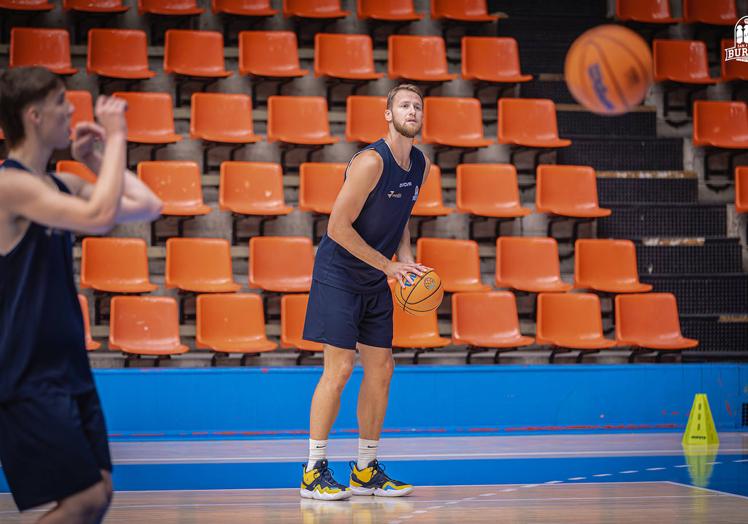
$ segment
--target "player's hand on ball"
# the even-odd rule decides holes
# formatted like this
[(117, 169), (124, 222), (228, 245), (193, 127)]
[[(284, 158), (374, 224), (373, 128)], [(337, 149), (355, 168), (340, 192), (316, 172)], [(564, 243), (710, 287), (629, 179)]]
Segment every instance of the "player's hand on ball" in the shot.
[(125, 117), (125, 112), (127, 108), (127, 102), (121, 98), (105, 96), (99, 96), (96, 102), (95, 113), (97, 121), (104, 129), (108, 136), (119, 135), (124, 137), (127, 133), (127, 123)]
[(396, 278), (402, 287), (412, 283), (416, 276), (421, 276), (432, 268), (413, 262), (400, 262), (390, 261), (384, 271), (388, 278)]

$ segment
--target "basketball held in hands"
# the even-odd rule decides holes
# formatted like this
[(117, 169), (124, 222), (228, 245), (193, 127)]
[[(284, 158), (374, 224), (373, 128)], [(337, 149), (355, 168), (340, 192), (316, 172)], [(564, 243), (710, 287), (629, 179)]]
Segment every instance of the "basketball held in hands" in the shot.
[(426, 315), (437, 309), (442, 302), (444, 291), (440, 277), (434, 270), (430, 270), (421, 276), (411, 273), (413, 280), (404, 287), (397, 283), (394, 286), (393, 293), (395, 300), (395, 306), (401, 308), (405, 311), (413, 315), (418, 316)]

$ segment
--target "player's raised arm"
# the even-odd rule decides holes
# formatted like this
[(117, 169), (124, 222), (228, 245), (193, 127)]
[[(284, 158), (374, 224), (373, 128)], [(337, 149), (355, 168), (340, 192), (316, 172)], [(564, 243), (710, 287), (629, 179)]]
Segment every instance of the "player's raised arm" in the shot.
[(0, 181), (0, 205), (12, 213), (26, 218), (37, 223), (58, 228), (89, 233), (102, 233), (107, 231), (114, 225), (122, 192), (126, 152), (126, 139), (125, 102), (116, 98), (100, 97), (96, 106), (96, 117), (106, 133), (106, 141), (100, 174), (88, 200), (62, 193), (41, 179), (16, 170), (8, 169)]

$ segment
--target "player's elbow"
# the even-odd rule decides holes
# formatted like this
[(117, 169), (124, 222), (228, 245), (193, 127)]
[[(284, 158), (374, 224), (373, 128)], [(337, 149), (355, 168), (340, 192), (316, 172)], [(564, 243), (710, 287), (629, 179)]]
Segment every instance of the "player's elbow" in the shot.
[(147, 207), (147, 216), (146, 220), (151, 221), (158, 219), (161, 215), (163, 210), (164, 205), (162, 200), (155, 196), (151, 198), (149, 203)]
[(91, 206), (88, 210), (86, 217), (87, 227), (88, 232), (96, 234), (106, 233), (112, 229), (116, 223), (117, 212), (116, 208), (107, 208), (103, 206)]
[[(338, 244), (341, 238), (345, 236), (346, 224), (337, 217), (336, 218), (333, 214), (328, 221), (327, 232), (327, 236)], [(347, 226), (348, 228), (352, 227), (349, 223)]]

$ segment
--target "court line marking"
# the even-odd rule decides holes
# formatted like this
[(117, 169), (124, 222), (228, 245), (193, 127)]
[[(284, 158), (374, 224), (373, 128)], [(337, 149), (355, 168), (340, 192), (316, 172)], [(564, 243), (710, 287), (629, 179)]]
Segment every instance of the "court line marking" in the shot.
[[(471, 453), (389, 454), (385, 453), (380, 455), (381, 459), (404, 460), (423, 460), (453, 458), (498, 458), (546, 456), (550, 457), (577, 456), (618, 456), (622, 453), (631, 450), (601, 450), (599, 451), (568, 451), (546, 452), (499, 452)], [(305, 455), (295, 455), (267, 457), (263, 456), (249, 457), (245, 456), (207, 457), (163, 457), (141, 458), (115, 458), (113, 462), (115, 465), (180, 463), (186, 464), (207, 462), (212, 463), (236, 462), (240, 463), (255, 462), (303, 462), (309, 458)], [(658, 454), (667, 456), (684, 454), (682, 450), (638, 450), (625, 457), (634, 457)], [(328, 461), (347, 461), (350, 455), (328, 455)], [(738, 454), (743, 455), (745, 451), (740, 449), (719, 450), (721, 455)]]
[(646, 471), (660, 471), (665, 470), (668, 468), (662, 467), (653, 467), (651, 468), (646, 468)]
[(672, 484), (692, 488), (709, 492), (716, 494), (725, 496), (729, 496), (743, 499), (748, 500), (748, 496), (732, 493), (724, 491), (692, 485), (685, 484), (675, 481), (663, 481)]

